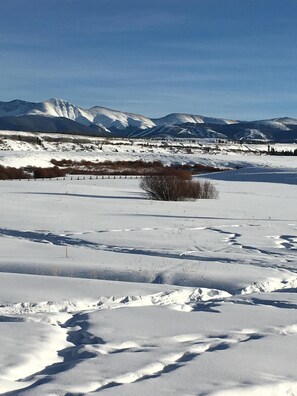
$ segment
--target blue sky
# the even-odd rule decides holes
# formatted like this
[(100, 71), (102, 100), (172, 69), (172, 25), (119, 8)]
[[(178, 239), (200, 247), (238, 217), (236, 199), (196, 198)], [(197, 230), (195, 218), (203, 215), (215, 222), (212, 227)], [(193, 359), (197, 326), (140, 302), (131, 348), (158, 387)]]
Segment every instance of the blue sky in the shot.
[(39, 101), (58, 96), (82, 107), (97, 105), (158, 117), (172, 112), (182, 112), (240, 119), (260, 119), (281, 116), (297, 117), (297, 22), (297, 0), (292, 0), (0, 0), (0, 100), (5, 101), (16, 99)]

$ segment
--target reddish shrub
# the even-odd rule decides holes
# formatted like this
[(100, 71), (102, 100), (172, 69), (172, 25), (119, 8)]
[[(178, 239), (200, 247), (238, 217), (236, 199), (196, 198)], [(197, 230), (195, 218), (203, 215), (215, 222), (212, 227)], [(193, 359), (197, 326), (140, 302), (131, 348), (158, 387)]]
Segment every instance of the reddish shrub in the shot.
[[(196, 164), (193, 165), (189, 164), (177, 164), (170, 166), (165, 165), (159, 161), (145, 162), (141, 160), (131, 161), (113, 161), (96, 162), (85, 160), (78, 161), (66, 160), (67, 159), (58, 160), (52, 159), (51, 163), (56, 166), (62, 167), (67, 174), (111, 175), (157, 176), (159, 175), (176, 176), (185, 180), (191, 180), (191, 174), (218, 171), (222, 169)], [(51, 177), (53, 176), (37, 176), (40, 177)], [(52, 177), (60, 176), (56, 174)]]
[(1, 180), (16, 179), (21, 179), (28, 178), (31, 176), (27, 173), (21, 168), (8, 167), (0, 166), (0, 178)]
[(45, 178), (64, 177), (66, 174), (66, 170), (58, 168), (56, 165), (55, 167), (47, 168), (33, 168), (33, 172), (34, 178)]

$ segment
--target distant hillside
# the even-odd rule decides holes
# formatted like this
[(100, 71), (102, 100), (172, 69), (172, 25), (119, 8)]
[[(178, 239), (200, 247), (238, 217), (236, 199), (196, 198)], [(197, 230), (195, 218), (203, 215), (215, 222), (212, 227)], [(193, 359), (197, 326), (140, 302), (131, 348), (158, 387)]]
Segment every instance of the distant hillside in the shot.
[(132, 137), (149, 138), (208, 138), (224, 139), (233, 141), (252, 142), (269, 142), (288, 143), (297, 142), (297, 125), (292, 123), (284, 123), (277, 121), (257, 121), (253, 122), (239, 122), (235, 124), (224, 125), (210, 124), (199, 124), (187, 123), (179, 125), (167, 125), (148, 129), (144, 131), (134, 131), (128, 135)]
[(38, 116), (28, 115), (30, 116), (8, 117), (0, 117), (0, 130), (28, 131), (29, 132), (45, 132), (68, 133), (84, 135), (105, 136), (110, 136), (110, 133), (104, 128), (97, 126), (86, 126), (79, 123), (63, 117), (50, 117)]

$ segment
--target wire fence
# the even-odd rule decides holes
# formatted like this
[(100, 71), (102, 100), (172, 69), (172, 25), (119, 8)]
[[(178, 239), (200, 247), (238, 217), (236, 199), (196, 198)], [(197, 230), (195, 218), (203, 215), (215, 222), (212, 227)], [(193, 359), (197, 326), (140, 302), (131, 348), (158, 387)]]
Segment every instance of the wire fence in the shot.
[(32, 181), (61, 181), (65, 180), (70, 181), (94, 180), (121, 179), (139, 179), (145, 176), (140, 175), (89, 175), (91, 176), (86, 175), (82, 176), (78, 176), (67, 176), (63, 177), (43, 178), (22, 178), (0, 179), (1, 182), (20, 181)]

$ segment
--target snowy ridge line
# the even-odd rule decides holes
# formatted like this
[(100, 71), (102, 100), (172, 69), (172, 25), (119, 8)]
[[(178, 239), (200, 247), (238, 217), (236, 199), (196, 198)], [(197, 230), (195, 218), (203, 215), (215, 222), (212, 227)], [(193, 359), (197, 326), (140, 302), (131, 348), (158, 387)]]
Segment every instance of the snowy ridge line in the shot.
[(106, 128), (114, 128), (122, 130), (128, 127), (134, 127), (143, 130), (157, 126), (176, 124), (182, 124), (188, 122), (198, 124), (209, 123), (213, 123), (221, 125), (236, 123), (236, 121), (227, 119), (184, 113), (172, 113), (160, 118), (151, 118), (143, 115), (116, 110), (100, 106), (94, 106), (90, 108), (85, 108), (81, 107), (59, 98), (52, 98), (42, 102), (31, 102), (19, 100), (15, 100), (8, 102), (0, 102), (0, 117), (9, 116), (19, 116), (30, 115), (52, 117), (63, 117), (87, 126), (94, 124)]
[(168, 292), (162, 292), (145, 296), (103, 297), (96, 301), (65, 301), (61, 303), (50, 301), (36, 303), (32, 302), (26, 302), (4, 305), (0, 305), (0, 315), (19, 315), (26, 314), (49, 313), (71, 313), (96, 310), (115, 309), (129, 307), (139, 307), (156, 305), (173, 306), (177, 309), (189, 311), (194, 309), (193, 305), (199, 302), (203, 302), (211, 300), (219, 300), (231, 297), (231, 294), (223, 290), (203, 288), (198, 288), (194, 290), (184, 289)]
[(52, 301), (34, 302), (25, 302), (10, 304), (4, 304), (0, 305), (0, 315), (16, 315), (46, 313), (71, 313), (87, 311), (116, 309), (130, 307), (140, 307), (157, 305), (164, 306), (170, 306), (177, 310), (187, 311), (191, 311), (195, 309), (198, 302), (206, 302), (212, 300), (224, 300), (234, 296), (244, 295), (258, 293), (268, 293), (280, 290), (293, 289), (297, 289), (297, 277), (292, 277), (286, 280), (271, 278), (264, 282), (254, 283), (250, 285), (233, 295), (223, 290), (206, 288), (184, 289), (166, 292), (162, 292), (151, 295), (141, 296), (125, 296), (119, 297), (115, 296), (107, 297), (104, 296), (95, 301), (70, 301), (56, 302)]
[(281, 249), (293, 250), (297, 251), (297, 236), (295, 235), (276, 235), (272, 236), (267, 236), (268, 238), (273, 239), (277, 247)]
[[(137, 227), (129, 228), (115, 229), (93, 230), (86, 231), (80, 232), (71, 231), (67, 230), (65, 233), (65, 236), (76, 235), (84, 235), (94, 233), (98, 233), (121, 232), (130, 232), (153, 231), (192, 231), (207, 230), (216, 231), (217, 227), (225, 228), (223, 227), (237, 228), (247, 226), (254, 226), (254, 224), (242, 224), (240, 225), (236, 224), (224, 225), (215, 226), (209, 226), (181, 227)], [(1, 234), (1, 228), (0, 231)]]
[(284, 280), (276, 278), (270, 278), (263, 282), (256, 282), (248, 286), (242, 290), (239, 294), (246, 295), (244, 294), (263, 293), (268, 292), (268, 293), (280, 290), (292, 289), (296, 289), (297, 291), (297, 278), (296, 276), (292, 276), (287, 279)]
[[(55, 233), (48, 230), (30, 230), (26, 229), (20, 230), (11, 230), (7, 228), (0, 228), (0, 236), (2, 233), (3, 236), (10, 237), (20, 238), (23, 236), (25, 239), (27, 236), (30, 241), (30, 235), (34, 236), (33, 241), (36, 241), (38, 233), (40, 236), (40, 241), (46, 242), (46, 236), (51, 237), (61, 238), (65, 237), (66, 238), (70, 237), (73, 235), (80, 235), (97, 234), (115, 232), (130, 232), (163, 231), (195, 231), (208, 230), (225, 234), (229, 234), (234, 235), (234, 234), (227, 232), (218, 230), (218, 227), (225, 228), (238, 228), (248, 226), (256, 226), (253, 224), (224, 224), (217, 226), (216, 225), (210, 226), (204, 226), (182, 227), (142, 227), (120, 228), (109, 229), (89, 230), (82, 231), (80, 232), (69, 230), (64, 231), (63, 234)], [(75, 238), (71, 238), (71, 243), (74, 239), (75, 242)], [(86, 239), (86, 244), (90, 243)], [(55, 243), (51, 240), (47, 242), (50, 242)], [(67, 239), (64, 243), (67, 244)], [(241, 236), (240, 233), (236, 235)], [(68, 195), (72, 194), (65, 194)]]
[[(99, 106), (84, 108), (77, 106), (62, 99), (54, 98), (41, 102), (36, 103), (19, 100), (15, 100), (8, 102), (0, 102), (0, 117), (9, 117), (9, 122), (1, 120), (2, 129), (21, 129), (38, 130), (42, 132), (55, 131), (59, 133), (66, 132), (75, 132), (83, 135), (116, 136), (151, 138), (191, 138), (222, 139), (234, 141), (249, 141), (265, 143), (272, 141), (287, 141), (292, 142), (296, 141), (296, 128), (297, 120), (285, 117), (266, 120), (250, 121), (233, 120), (185, 113), (172, 113), (160, 118), (151, 118), (143, 115), (115, 110)], [(63, 127), (54, 121), (63, 117)]]

